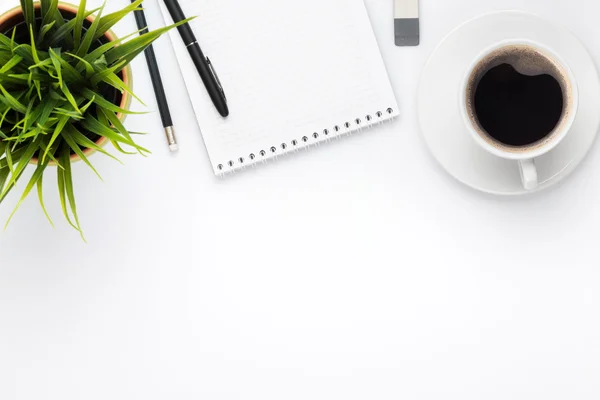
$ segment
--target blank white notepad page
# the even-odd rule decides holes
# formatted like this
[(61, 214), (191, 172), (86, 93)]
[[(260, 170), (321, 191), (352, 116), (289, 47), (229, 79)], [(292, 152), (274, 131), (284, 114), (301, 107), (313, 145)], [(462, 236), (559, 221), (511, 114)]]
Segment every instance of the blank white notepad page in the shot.
[[(227, 95), (231, 115), (225, 119), (220, 116), (213, 105), (178, 33), (173, 30), (171, 37), (215, 173), (219, 175), (361, 129), (396, 116), (398, 108), (363, 0), (209, 0), (195, 1), (187, 0), (180, 3), (187, 16), (199, 16), (191, 24), (204, 53), (211, 59)], [(161, 1), (161, 6), (167, 22), (172, 21)]]

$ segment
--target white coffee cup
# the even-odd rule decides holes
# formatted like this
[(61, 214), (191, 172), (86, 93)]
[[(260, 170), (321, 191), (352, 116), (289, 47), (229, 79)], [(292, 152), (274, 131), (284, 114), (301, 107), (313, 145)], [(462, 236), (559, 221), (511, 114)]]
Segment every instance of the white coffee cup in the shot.
[[(518, 162), (523, 185), (526, 190), (535, 190), (539, 184), (538, 175), (535, 159), (551, 151), (568, 135), (577, 114), (579, 97), (577, 82), (571, 70), (561, 57), (551, 49), (538, 43), (527, 40), (508, 40), (496, 44), (486, 49), (472, 62), (467, 70), (461, 83), (459, 100), (461, 113), (466, 126), (472, 137), (478, 145), (493, 155)], [(506, 62), (511, 65), (520, 73), (524, 75), (538, 75), (546, 73), (552, 76), (560, 84), (564, 101), (562, 114), (555, 128), (544, 137), (533, 143), (522, 146), (512, 146), (501, 142), (487, 133), (478, 120), (474, 99), (477, 86), (486, 73), (495, 67)]]

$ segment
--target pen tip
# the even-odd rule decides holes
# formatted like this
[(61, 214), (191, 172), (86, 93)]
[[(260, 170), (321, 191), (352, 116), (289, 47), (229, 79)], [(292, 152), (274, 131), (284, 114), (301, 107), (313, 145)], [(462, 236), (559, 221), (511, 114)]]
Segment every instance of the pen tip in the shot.
[(218, 110), (220, 114), (223, 118), (227, 118), (228, 117), (230, 113), (229, 108), (226, 102), (219, 107), (218, 106)]

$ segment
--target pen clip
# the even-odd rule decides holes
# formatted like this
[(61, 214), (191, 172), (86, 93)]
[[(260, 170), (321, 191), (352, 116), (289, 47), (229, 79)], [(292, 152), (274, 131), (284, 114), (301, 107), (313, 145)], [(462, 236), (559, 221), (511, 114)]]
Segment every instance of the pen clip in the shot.
[(222, 85), (220, 80), (212, 63), (208, 57), (206, 57), (206, 61), (217, 83), (225, 101), (227, 101), (227, 97), (226, 96)]

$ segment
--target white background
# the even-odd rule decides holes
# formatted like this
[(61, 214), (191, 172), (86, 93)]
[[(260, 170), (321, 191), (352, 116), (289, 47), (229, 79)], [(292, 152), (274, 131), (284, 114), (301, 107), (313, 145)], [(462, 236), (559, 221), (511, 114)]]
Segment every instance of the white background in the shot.
[[(597, 145), (574, 175), (555, 188), (530, 197), (508, 199), (479, 194), (452, 180), (431, 157), (418, 131), (415, 106), (417, 80), (428, 55), (445, 34), (466, 19), (488, 11), (513, 8), (531, 11), (568, 26), (600, 61), (599, 4), (590, 0), (421, 0), (422, 44), (419, 48), (394, 47), (392, 0), (365, 0), (403, 113), (394, 123), (220, 180), (214, 178), (166, 37), (157, 44), (182, 149), (176, 156), (168, 153), (157, 113), (128, 120), (129, 128), (151, 132), (140, 141), (153, 151), (151, 158), (125, 157), (125, 167), (98, 155), (92, 157), (105, 181), (100, 183), (83, 163), (75, 168), (78, 205), (88, 244), (83, 243), (61, 218), (54, 176), (46, 179), (46, 200), (57, 225), (55, 230), (46, 222), (34, 196), (27, 200), (5, 233), (0, 234), (0, 400), (259, 399), (475, 399), (599, 399), (600, 393), (600, 153)], [(156, 109), (143, 59), (135, 63), (135, 91)], [(151, 26), (156, 27), (162, 20), (154, 0), (145, 5)], [(17, 199), (13, 197), (0, 209), (0, 221), (5, 221)], [(125, 28), (133, 30), (133, 18)]]

